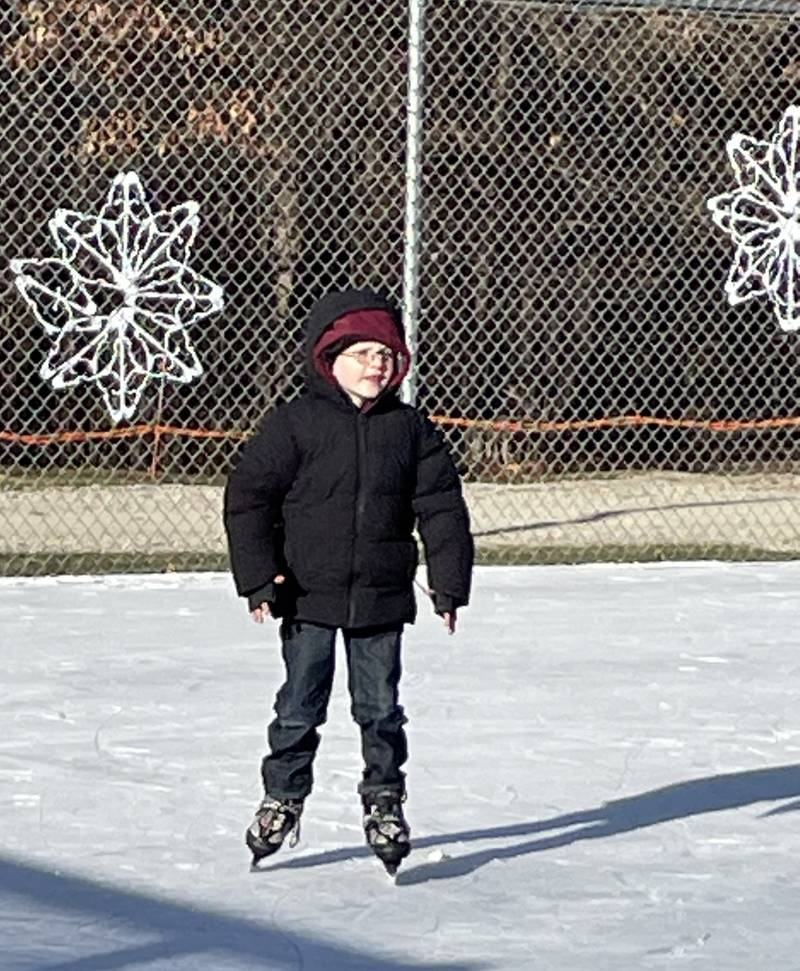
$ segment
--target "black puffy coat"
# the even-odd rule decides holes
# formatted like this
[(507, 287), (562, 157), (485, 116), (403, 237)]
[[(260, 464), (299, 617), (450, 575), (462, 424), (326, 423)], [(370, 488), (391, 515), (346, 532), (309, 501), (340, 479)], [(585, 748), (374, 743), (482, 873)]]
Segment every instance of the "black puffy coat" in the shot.
[(412, 533), (416, 522), (425, 550), (429, 584), (441, 611), (468, 603), (473, 559), (473, 545), (458, 476), (441, 432), (415, 409), (399, 401), (395, 390), (385, 391), (368, 411), (359, 410), (339, 387), (326, 381), (314, 368), (313, 347), (325, 329), (338, 317), (355, 309), (390, 309), (402, 336), (402, 326), (392, 306), (369, 291), (348, 291), (326, 297), (313, 308), (305, 329), (307, 390), (301, 397), (278, 406), (244, 448), (225, 488), (225, 522), (234, 581), (239, 595), (265, 594), (276, 574), (286, 574), (287, 582), (278, 588), (272, 613), (337, 627), (357, 628), (414, 621), (416, 610), (413, 583), (417, 562), (417, 548)]

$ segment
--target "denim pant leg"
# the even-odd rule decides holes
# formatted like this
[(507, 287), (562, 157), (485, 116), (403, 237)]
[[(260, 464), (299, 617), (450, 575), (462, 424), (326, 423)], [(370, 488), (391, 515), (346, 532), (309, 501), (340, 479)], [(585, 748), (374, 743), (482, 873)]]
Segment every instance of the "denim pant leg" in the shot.
[(265, 790), (269, 795), (280, 798), (303, 799), (311, 792), (313, 782), (312, 765), (319, 743), (317, 727), (324, 723), (333, 680), (335, 663), (335, 629), (304, 622), (285, 620), (281, 625), (282, 652), (286, 671), (286, 680), (277, 695), (275, 703), (276, 717), (268, 727), (269, 753), (262, 762), (262, 774)]
[(359, 791), (363, 794), (388, 788), (403, 793), (405, 774), (400, 770), (407, 758), (407, 741), (403, 726), (407, 721), (398, 700), (398, 687), (401, 674), (401, 645), (402, 627), (344, 630), (348, 669), (348, 675), (353, 717), (361, 729), (364, 769)]

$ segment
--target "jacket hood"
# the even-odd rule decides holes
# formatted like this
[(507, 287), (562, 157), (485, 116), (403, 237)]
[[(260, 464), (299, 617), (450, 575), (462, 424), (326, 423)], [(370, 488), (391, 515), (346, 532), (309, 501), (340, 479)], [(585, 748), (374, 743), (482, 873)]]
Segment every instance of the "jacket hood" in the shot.
[(336, 383), (328, 380), (317, 370), (315, 348), (327, 329), (339, 318), (357, 311), (380, 310), (389, 314), (397, 332), (399, 345), (406, 349), (406, 362), (390, 385), (381, 395), (381, 400), (395, 394), (408, 368), (409, 354), (405, 345), (405, 335), (400, 313), (396, 305), (388, 299), (369, 289), (350, 289), (330, 293), (318, 300), (312, 307), (304, 327), (305, 374), (308, 387), (318, 393), (341, 400), (346, 396)]

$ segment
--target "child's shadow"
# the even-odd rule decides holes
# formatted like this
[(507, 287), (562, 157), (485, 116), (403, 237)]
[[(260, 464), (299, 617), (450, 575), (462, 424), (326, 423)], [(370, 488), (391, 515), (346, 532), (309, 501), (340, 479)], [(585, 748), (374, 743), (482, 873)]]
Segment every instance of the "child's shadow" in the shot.
[[(578, 841), (606, 837), (654, 825), (660, 822), (749, 805), (757, 802), (778, 800), (800, 795), (800, 764), (729, 774), (678, 783), (637, 795), (605, 803), (600, 808), (565, 815), (541, 822), (454, 835), (451, 840), (482, 839), (539, 833), (558, 829), (567, 831), (501, 848), (488, 849), (416, 867), (398, 875), (398, 882), (406, 885), (466, 875), (494, 860), (508, 859), (539, 851), (565, 846)], [(764, 817), (800, 809), (800, 800), (764, 813)]]
[[(402, 870), (398, 873), (397, 884), (407, 885), (462, 876), (473, 872), (491, 861), (507, 859), (568, 845), (582, 840), (602, 838), (654, 825), (661, 822), (763, 802), (800, 796), (800, 764), (722, 775), (687, 781), (606, 803), (597, 808), (563, 815), (542, 821), (534, 821), (480, 830), (470, 830), (413, 839), (414, 851), (454, 843), (528, 836), (559, 830), (565, 831), (504, 847), (487, 849)], [(310, 867), (370, 855), (370, 851), (362, 847), (336, 850), (281, 861), (268, 869), (289, 869)], [(799, 800), (763, 813), (764, 817), (800, 809)]]

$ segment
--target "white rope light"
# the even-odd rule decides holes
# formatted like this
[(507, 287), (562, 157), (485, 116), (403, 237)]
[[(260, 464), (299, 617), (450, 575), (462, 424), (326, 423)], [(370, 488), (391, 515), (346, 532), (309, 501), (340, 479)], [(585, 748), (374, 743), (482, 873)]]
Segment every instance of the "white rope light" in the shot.
[(731, 236), (737, 248), (725, 288), (730, 304), (735, 305), (760, 296), (771, 298), (779, 326), (786, 331), (800, 330), (800, 106), (792, 106), (785, 112), (772, 141), (760, 141), (738, 133), (728, 141), (727, 151), (740, 188), (712, 198), (707, 203), (716, 224)]
[(203, 372), (187, 333), (189, 325), (223, 308), (223, 290), (188, 267), (187, 262), (199, 223), (197, 203), (188, 202), (165, 211), (154, 211), (146, 199), (138, 174), (127, 172), (115, 177), (103, 210), (96, 217), (60, 208), (48, 223), (59, 257), (37, 260), (12, 260), (11, 265), (17, 287), (53, 343), (39, 374), (59, 390), (84, 382), (98, 385), (113, 422), (133, 418), (144, 390), (151, 379), (189, 383)]

